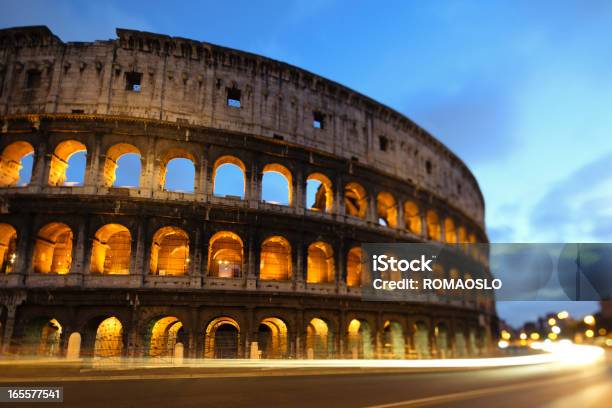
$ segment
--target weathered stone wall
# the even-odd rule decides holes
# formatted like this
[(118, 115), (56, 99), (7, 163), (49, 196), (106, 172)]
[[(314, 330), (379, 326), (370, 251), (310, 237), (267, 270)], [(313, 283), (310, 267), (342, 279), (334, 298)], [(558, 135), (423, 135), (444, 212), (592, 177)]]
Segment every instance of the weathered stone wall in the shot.
[[(118, 29), (119, 39), (89, 43), (64, 43), (43, 26), (0, 30), (0, 115), (40, 113), (79, 113), (139, 117), (207, 127), (279, 139), (367, 165), (428, 191), (456, 207), (484, 228), (484, 202), (476, 180), (462, 161), (434, 138), (403, 115), (343, 86), (293, 66), (259, 56), (206, 43), (154, 34)], [(141, 73), (140, 91), (126, 90), (126, 81), (130, 73)], [(240, 109), (227, 105), (228, 88), (240, 91)], [(323, 129), (313, 127), (314, 112), (323, 116)]]

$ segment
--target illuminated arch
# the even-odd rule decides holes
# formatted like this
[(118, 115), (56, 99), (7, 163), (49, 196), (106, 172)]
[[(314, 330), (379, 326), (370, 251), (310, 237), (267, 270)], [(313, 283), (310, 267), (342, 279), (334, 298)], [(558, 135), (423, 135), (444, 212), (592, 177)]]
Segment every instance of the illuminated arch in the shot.
[[(278, 204), (292, 206), (293, 188), (293, 184), (292, 175), (290, 171), (284, 166), (280, 164), (274, 163), (265, 165), (262, 171), (263, 175), (262, 182), (262, 200)], [(267, 173), (274, 173), (279, 174), (283, 177), (286, 182), (287, 186), (287, 202), (277, 202), (274, 200), (268, 200), (268, 197), (266, 191), (268, 184)]]
[(275, 317), (271, 317), (261, 320), (258, 331), (258, 345), (262, 358), (282, 358), (286, 357), (288, 350), (288, 332), (286, 324), (282, 319)]
[(308, 325), (306, 332), (306, 352), (308, 357), (312, 356), (314, 359), (329, 358), (333, 356), (333, 334), (329, 329), (328, 324), (323, 320), (319, 318), (312, 318)]
[(353, 247), (348, 251), (346, 264), (347, 266), (347, 286), (356, 287), (360, 287), (365, 285), (369, 283), (369, 278), (367, 275), (367, 268), (363, 268), (362, 251), (360, 247)]
[(456, 332), (455, 337), (455, 355), (458, 357), (463, 357), (468, 355), (467, 346), (465, 335), (463, 331), (460, 330)]
[(391, 228), (397, 228), (397, 217), (398, 211), (396, 201), (394, 197), (390, 193), (386, 192), (380, 192), (377, 196), (377, 215), (380, 223)]
[(180, 333), (183, 326), (182, 322), (177, 317), (171, 316), (167, 316), (156, 321), (151, 327), (149, 335), (150, 339), (149, 346), (149, 356), (153, 357), (170, 356), (174, 356), (175, 347), (179, 340)]
[(419, 208), (415, 202), (411, 201), (406, 201), (404, 204), (404, 213), (405, 225), (406, 229), (416, 235), (420, 235), (422, 232), (422, 227), (421, 214)]
[[(195, 190), (195, 172), (197, 160), (194, 155), (189, 152), (185, 149), (179, 148), (173, 148), (175, 149), (170, 149), (164, 153), (160, 161), (160, 165), (158, 185), (160, 189), (171, 191), (176, 191), (193, 193)], [(183, 166), (188, 163), (189, 161), (192, 166), (188, 166), (189, 170), (188, 171), (191, 176), (192, 181), (191, 185), (186, 185), (185, 190), (169, 188), (167, 181), (175, 178), (182, 179), (187, 179), (187, 175), (180, 174), (180, 170), (176, 170), (173, 165)]]
[(405, 356), (405, 343), (403, 331), (401, 324), (395, 321), (389, 321), (389, 320), (384, 323), (383, 330), (383, 346), (385, 357), (395, 359), (403, 359)]
[(24, 335), (24, 344), (21, 349), (21, 353), (49, 357), (54, 357), (59, 355), (61, 351), (61, 339), (63, 328), (56, 318), (40, 317), (32, 320), (26, 325)]
[(441, 237), (441, 229), (439, 219), (437, 214), (434, 210), (429, 210), (426, 215), (427, 233), (427, 238), (431, 240), (440, 241)]
[(446, 218), (444, 223), (445, 231), (445, 241), (450, 244), (456, 244), (457, 242), (457, 232), (456, 230), (454, 221), (450, 218)]
[(438, 358), (445, 358), (450, 357), (451, 351), (448, 339), (448, 335), (449, 335), (447, 327), (444, 323), (438, 323), (434, 329), (434, 334), (436, 342), (436, 347), (438, 354)]
[(35, 271), (39, 273), (64, 274), (69, 273), (72, 260), (73, 234), (71, 229), (66, 224), (55, 222), (46, 225), (40, 229), (37, 235), (35, 246), (33, 263)]
[(464, 226), (460, 226), (458, 229), (458, 232), (457, 237), (458, 243), (464, 244), (467, 243), (467, 234), (466, 230)]
[[(238, 158), (231, 156), (222, 156), (215, 161), (213, 168), (212, 181), (213, 179), (213, 194), (217, 196), (224, 196), (228, 195), (233, 196), (238, 196), (242, 199), (245, 199), (246, 189), (246, 168), (243, 162)], [(227, 182), (231, 185), (221, 185), (216, 178), (224, 176), (232, 179)], [(231, 175), (235, 170), (239, 170), (241, 174), (240, 179)]]
[(260, 279), (265, 280), (289, 280), (291, 276), (291, 247), (289, 243), (285, 238), (278, 236), (268, 237), (263, 243), (262, 242), (260, 260)]
[(6, 187), (15, 186), (18, 184), (20, 177), (20, 172), (23, 166), (23, 159), (27, 156), (34, 153), (34, 149), (30, 143), (22, 141), (17, 141), (5, 147), (0, 158), (0, 187)]
[(158, 229), (154, 235), (151, 249), (150, 266), (150, 273), (157, 275), (182, 276), (187, 274), (190, 260), (189, 257), (189, 236), (185, 231), (177, 227), (168, 226)]
[(314, 203), (308, 208), (315, 211), (320, 211), (328, 213), (331, 213), (333, 208), (333, 195), (332, 184), (328, 177), (320, 173), (311, 173), (307, 179), (307, 197), (314, 196)]
[(352, 359), (370, 359), (374, 357), (373, 337), (368, 322), (364, 320), (354, 319), (349, 322), (347, 333), (348, 337), (348, 349)]
[(14, 263), (17, 255), (17, 232), (12, 225), (5, 223), (0, 223), (0, 274), (12, 272)]
[(129, 274), (131, 249), (131, 235), (129, 231), (125, 226), (118, 224), (107, 224), (99, 229), (96, 233), (92, 244), (91, 269), (91, 273), (96, 273), (113, 275), (122, 274)]
[(422, 321), (419, 321), (414, 324), (414, 345), (416, 353), (419, 358), (426, 358), (430, 357), (430, 351), (429, 334), (428, 327), (426, 323)]
[(344, 201), (346, 214), (352, 216), (364, 219), (366, 218), (367, 208), (367, 195), (365, 189), (359, 184), (355, 182), (351, 182), (346, 185), (344, 191)]
[[(69, 166), (69, 162), (72, 156), (78, 153), (83, 152), (87, 153), (87, 148), (82, 142), (75, 140), (66, 140), (57, 145), (51, 158), (49, 177), (48, 183), (52, 186), (59, 186), (64, 185), (67, 177), (67, 171)], [(85, 168), (82, 169), (84, 179)]]
[(209, 276), (221, 278), (236, 278), (241, 277), (243, 265), (243, 242), (237, 234), (227, 231), (221, 231), (213, 235), (209, 242), (209, 258), (208, 272)]
[(205, 333), (205, 343), (204, 358), (235, 358), (239, 357), (240, 331), (240, 327), (236, 321), (230, 317), (222, 316), (214, 319), (207, 325)]
[(120, 320), (113, 316), (102, 321), (97, 327), (94, 348), (94, 358), (121, 357), (124, 345), (123, 342), (123, 326)]
[(307, 283), (332, 283), (335, 279), (334, 277), (335, 273), (333, 251), (330, 245), (320, 240), (309, 245), (308, 249), (307, 266)]
[[(119, 160), (124, 156), (129, 154), (141, 157), (141, 154), (139, 149), (132, 145), (127, 143), (118, 143), (109, 148), (106, 154), (103, 177), (104, 179), (104, 186), (109, 187), (114, 186), (117, 178), (117, 172), (119, 169)], [(140, 185), (140, 181), (139, 181), (138, 185), (129, 187), (137, 187)], [(140, 178), (140, 173), (138, 176), (138, 181)]]

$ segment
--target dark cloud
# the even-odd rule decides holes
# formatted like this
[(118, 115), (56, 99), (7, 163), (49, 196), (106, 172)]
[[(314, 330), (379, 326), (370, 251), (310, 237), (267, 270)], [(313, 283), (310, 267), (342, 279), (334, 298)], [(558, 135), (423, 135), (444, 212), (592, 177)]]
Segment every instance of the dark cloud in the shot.
[(437, 137), (470, 165), (474, 165), (501, 159), (507, 157), (517, 149), (519, 141), (513, 127), (515, 115), (513, 103), (508, 84), (501, 86), (492, 82), (477, 81), (473, 80), (463, 85), (459, 91), (450, 93), (446, 95), (427, 95), (409, 102), (405, 112), (418, 123)]
[(580, 235), (604, 242), (610, 242), (612, 238), (612, 220), (610, 214), (610, 195), (609, 187), (612, 180), (612, 154), (608, 154), (580, 168), (549, 190), (535, 205), (530, 215), (530, 229), (536, 234), (543, 234), (561, 241)]

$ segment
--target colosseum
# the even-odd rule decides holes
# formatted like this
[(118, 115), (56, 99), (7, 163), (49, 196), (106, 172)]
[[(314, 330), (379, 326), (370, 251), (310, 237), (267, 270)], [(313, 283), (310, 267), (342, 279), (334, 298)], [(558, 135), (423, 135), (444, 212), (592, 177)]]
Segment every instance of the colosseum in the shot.
[[(469, 168), (443, 144), (402, 114), (346, 87), (299, 68), (260, 56), (199, 41), (119, 28), (116, 39), (87, 42), (63, 42), (45, 26), (0, 29), (0, 347), (2, 354), (65, 357), (176, 357), (180, 352), (187, 358), (416, 358), (476, 356), (492, 351), (498, 323), (493, 299), (466, 297), (451, 300), (431, 296), (424, 302), (365, 302), (360, 294), (369, 277), (362, 273), (361, 244), (391, 242), (439, 242), (454, 244), (469, 265), (486, 262), (467, 247), (469, 243), (486, 243), (483, 196)], [(281, 201), (266, 196), (271, 176), (285, 184)], [(450, 277), (469, 276), (474, 271), (447, 266), (438, 272)], [(176, 178), (189, 188), (173, 189), (168, 181)], [(191, 170), (176, 173), (178, 163)]]

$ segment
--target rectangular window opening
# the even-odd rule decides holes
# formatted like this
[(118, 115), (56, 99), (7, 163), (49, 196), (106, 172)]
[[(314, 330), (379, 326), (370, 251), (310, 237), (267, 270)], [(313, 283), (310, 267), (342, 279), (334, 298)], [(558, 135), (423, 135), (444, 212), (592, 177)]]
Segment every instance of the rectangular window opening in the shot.
[(125, 73), (126, 85), (126, 90), (136, 92), (140, 92), (141, 90), (142, 73), (136, 72), (127, 72)]
[(317, 129), (324, 129), (325, 123), (324, 118), (325, 120), (325, 118), (324, 114), (318, 111), (314, 111), (313, 114), (313, 127)]
[(379, 149), (382, 151), (386, 151), (388, 150), (389, 140), (384, 136), (380, 136), (379, 139)]
[(241, 108), (241, 91), (238, 89), (234, 87), (230, 88), (227, 88), (227, 106), (235, 108)]
[(27, 72), (26, 87), (30, 89), (32, 89), (40, 87), (41, 83), (41, 75), (42, 77), (41, 71), (35, 70), (29, 70)]

